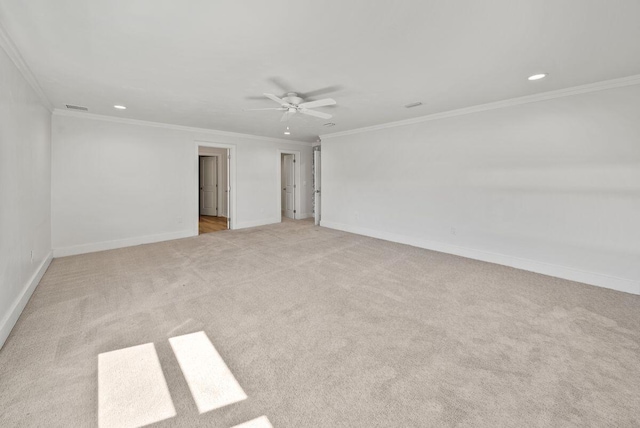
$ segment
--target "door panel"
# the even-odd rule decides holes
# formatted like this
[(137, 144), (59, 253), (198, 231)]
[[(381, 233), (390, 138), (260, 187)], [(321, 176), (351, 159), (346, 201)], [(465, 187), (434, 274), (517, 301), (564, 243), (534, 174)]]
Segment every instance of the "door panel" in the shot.
[(225, 192), (225, 211), (227, 218), (227, 229), (231, 229), (231, 219), (230, 190), (230, 169), (231, 163), (230, 150), (226, 150), (226, 169)]
[(321, 203), (321, 151), (317, 149), (314, 153), (314, 196), (315, 200), (314, 209), (314, 221), (315, 225), (320, 225)]
[(202, 156), (200, 159), (200, 215), (217, 216), (217, 158), (213, 156)]
[(292, 193), (287, 193), (285, 199), (286, 200), (285, 211), (292, 212), (293, 212), (294, 208), (294, 204), (293, 195)]
[(295, 155), (289, 154), (284, 155), (283, 171), (285, 186), (285, 206), (284, 213), (285, 217), (295, 219)]

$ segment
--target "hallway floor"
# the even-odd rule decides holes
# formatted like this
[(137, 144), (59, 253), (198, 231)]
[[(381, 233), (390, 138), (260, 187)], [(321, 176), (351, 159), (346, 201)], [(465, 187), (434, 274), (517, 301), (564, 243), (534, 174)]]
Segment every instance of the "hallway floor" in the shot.
[(209, 216), (199, 215), (199, 234), (203, 234), (208, 233), (215, 232), (223, 230), (227, 230), (227, 218), (220, 216)]

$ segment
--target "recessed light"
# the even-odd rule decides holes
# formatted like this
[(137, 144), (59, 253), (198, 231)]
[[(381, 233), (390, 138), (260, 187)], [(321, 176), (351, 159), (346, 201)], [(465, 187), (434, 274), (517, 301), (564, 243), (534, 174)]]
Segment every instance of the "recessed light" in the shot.
[(284, 134), (285, 135), (290, 135), (290, 132), (289, 131), (285, 131)]
[(326, 123), (322, 126), (330, 127), (335, 126), (335, 123), (329, 122), (330, 123)]
[(528, 77), (528, 80), (533, 81), (542, 79), (546, 77), (548, 75), (545, 73), (539, 73), (541, 74), (536, 74)]
[(413, 102), (415, 103), (411, 103), (404, 106), (406, 108), (410, 108), (417, 107), (423, 104), (421, 103), (423, 102)]
[(114, 105), (114, 108), (122, 110), (126, 109), (126, 106), (120, 105)]

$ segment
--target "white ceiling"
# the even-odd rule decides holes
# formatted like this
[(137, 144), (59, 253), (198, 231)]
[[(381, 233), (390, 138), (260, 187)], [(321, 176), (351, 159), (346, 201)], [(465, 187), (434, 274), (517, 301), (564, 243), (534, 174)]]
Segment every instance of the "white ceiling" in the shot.
[[(92, 113), (313, 142), (320, 135), (610, 79), (640, 74), (640, 0), (462, 0), (342, 1), (280, 0), (229, 1), (123, 0), (0, 0), (0, 19), (45, 92), (57, 109), (72, 104), (87, 106)], [(249, 99), (268, 91), (282, 96), (287, 89), (305, 93), (328, 87), (339, 90), (312, 98), (334, 97), (339, 105), (318, 109), (335, 115), (330, 121), (337, 125), (329, 130), (321, 125), (328, 121), (300, 115), (291, 119), (292, 137), (285, 137), (279, 111), (246, 112), (242, 109), (278, 106), (268, 99)], [(550, 73), (547, 79), (529, 83), (527, 76), (540, 72)], [(406, 110), (403, 105), (422, 100), (422, 106)], [(126, 111), (113, 110), (114, 103), (128, 106)]]

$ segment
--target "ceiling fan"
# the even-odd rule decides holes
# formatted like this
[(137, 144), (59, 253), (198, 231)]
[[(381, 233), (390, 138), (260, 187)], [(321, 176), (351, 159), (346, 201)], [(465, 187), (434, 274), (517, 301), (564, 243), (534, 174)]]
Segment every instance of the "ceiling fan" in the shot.
[(276, 108), (270, 108), (250, 109), (244, 111), (271, 110), (285, 111), (280, 121), (283, 122), (288, 121), (291, 117), (297, 113), (301, 113), (307, 115), (325, 119), (329, 119), (333, 115), (313, 110), (314, 108), (326, 106), (335, 105), (336, 101), (330, 98), (323, 99), (315, 101), (304, 102), (304, 99), (300, 97), (297, 93), (291, 92), (284, 97), (280, 98), (272, 94), (264, 93), (264, 96), (280, 104), (280, 107)]

